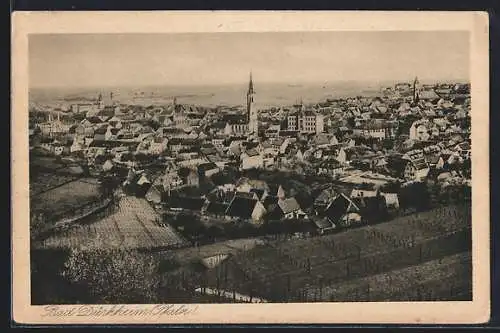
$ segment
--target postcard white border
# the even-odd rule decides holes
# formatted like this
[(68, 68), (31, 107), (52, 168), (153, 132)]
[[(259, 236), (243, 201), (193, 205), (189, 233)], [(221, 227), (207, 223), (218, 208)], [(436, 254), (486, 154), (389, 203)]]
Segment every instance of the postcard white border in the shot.
[[(188, 12), (17, 12), (13, 13), (12, 38), (12, 190), (13, 319), (19, 324), (108, 324), (112, 323), (129, 324), (146, 323), (150, 324), (217, 323), (276, 323), (299, 324), (304, 323), (391, 324), (460, 324), (488, 322), (490, 313), (489, 201), (489, 91), (488, 14), (484, 12), (386, 12), (354, 11), (332, 12), (256, 11), (242, 12), (220, 11), (192, 11)], [(367, 31), (416, 31), (461, 30), (470, 32), (471, 40), (472, 134), (473, 262), (473, 302), (437, 302), (339, 303), (251, 304), (224, 304), (198, 305), (198, 309), (190, 315), (178, 316), (68, 317), (45, 317), (43, 306), (30, 306), (29, 241), (28, 138), (28, 34), (69, 33), (169, 33), (192, 32), (253, 32), (286, 31)], [(147, 307), (144, 305), (127, 305), (127, 308)]]

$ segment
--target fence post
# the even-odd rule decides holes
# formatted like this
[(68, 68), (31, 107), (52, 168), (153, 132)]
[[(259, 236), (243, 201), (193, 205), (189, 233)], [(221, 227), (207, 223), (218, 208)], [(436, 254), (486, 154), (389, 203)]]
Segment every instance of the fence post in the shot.
[(323, 301), (323, 289), (324, 285), (322, 284), (324, 284), (323, 277), (321, 277), (320, 282), (320, 290), (319, 288), (320, 294), (320, 301)]

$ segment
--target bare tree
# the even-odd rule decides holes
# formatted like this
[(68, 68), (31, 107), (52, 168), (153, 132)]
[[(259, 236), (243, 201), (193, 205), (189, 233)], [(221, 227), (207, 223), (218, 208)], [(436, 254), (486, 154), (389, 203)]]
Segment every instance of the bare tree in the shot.
[(82, 288), (82, 292), (93, 301), (105, 303), (151, 303), (157, 299), (157, 292), (159, 285), (158, 263), (153, 256), (130, 250), (98, 248), (90, 248), (86, 249), (73, 249), (64, 265), (63, 276), (76, 285)]

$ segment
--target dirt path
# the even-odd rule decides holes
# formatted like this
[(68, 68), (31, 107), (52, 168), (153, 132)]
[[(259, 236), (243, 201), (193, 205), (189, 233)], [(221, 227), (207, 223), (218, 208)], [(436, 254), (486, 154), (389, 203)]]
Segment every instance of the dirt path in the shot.
[(241, 251), (247, 251), (259, 244), (263, 244), (264, 242), (261, 238), (255, 237), (257, 238), (248, 238), (225, 241), (196, 247), (192, 247), (176, 250), (163, 251), (160, 253), (171, 255), (180, 263), (185, 263), (192, 262), (196, 260), (220, 254), (235, 254)]

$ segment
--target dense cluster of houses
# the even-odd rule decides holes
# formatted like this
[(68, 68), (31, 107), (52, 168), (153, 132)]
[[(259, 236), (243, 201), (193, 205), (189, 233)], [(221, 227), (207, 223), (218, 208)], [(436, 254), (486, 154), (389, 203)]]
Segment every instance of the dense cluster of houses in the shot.
[(175, 190), (211, 185), (193, 204), (200, 212), (227, 219), (243, 219), (260, 223), (265, 219), (304, 219), (310, 217), (293, 196), (287, 197), (282, 187), (247, 179), (217, 186), (207, 180), (229, 168), (237, 169), (289, 170), (303, 174), (320, 175), (347, 183), (373, 185), (373, 190), (348, 195), (340, 193), (324, 194), (316, 199), (313, 215), (324, 216), (326, 222), (321, 228), (328, 229), (332, 224), (356, 222), (365, 214), (372, 214), (381, 204), (398, 206), (395, 194), (379, 192), (380, 185), (397, 180), (404, 182), (423, 181), (430, 177), (443, 184), (458, 183), (470, 184), (470, 86), (459, 84), (421, 86), (417, 79), (411, 84), (403, 83), (384, 89), (379, 97), (372, 98), (362, 97), (335, 99), (312, 105), (302, 104), (257, 111), (254, 105), (253, 81), (249, 85), (246, 110), (224, 107), (209, 108), (178, 103), (175, 98), (170, 105), (154, 106), (122, 105), (111, 97), (105, 102), (100, 94), (94, 103), (74, 104), (64, 110), (47, 110), (45, 121), (30, 121), (30, 149), (38, 149), (50, 154), (78, 158), (97, 174), (115, 172), (123, 181), (122, 185), (144, 195), (152, 202), (161, 203)]

